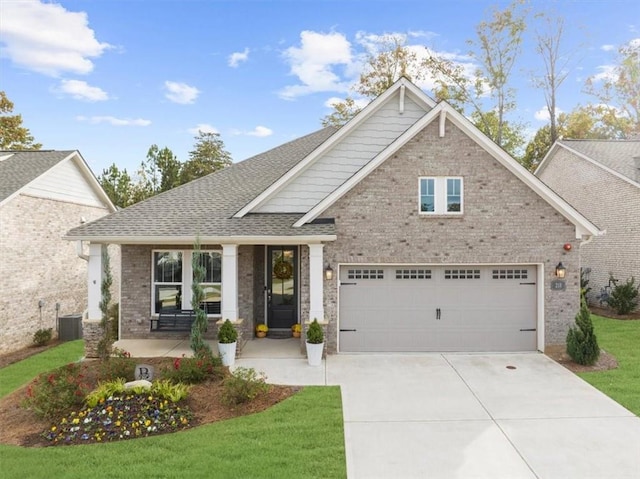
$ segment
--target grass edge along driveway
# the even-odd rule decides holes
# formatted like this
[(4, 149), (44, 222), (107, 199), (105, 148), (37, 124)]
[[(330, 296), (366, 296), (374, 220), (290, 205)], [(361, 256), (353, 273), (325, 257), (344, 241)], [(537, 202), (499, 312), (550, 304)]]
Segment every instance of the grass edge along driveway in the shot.
[[(177, 433), (107, 444), (34, 448), (0, 445), (0, 461), (3, 478), (55, 477), (60, 478), (97, 477), (103, 478), (140, 477), (169, 478), (187, 477), (264, 478), (294, 477), (299, 478), (346, 478), (346, 464), (341, 393), (339, 386), (307, 386), (297, 394), (263, 412), (206, 425)], [(67, 343), (0, 370), (0, 380), (2, 396), (18, 388), (40, 373), (78, 359), (76, 345)]]
[(578, 374), (581, 378), (635, 414), (640, 416), (640, 320), (619, 320), (607, 318), (592, 314), (592, 319), (600, 348), (615, 356), (619, 364), (618, 368), (606, 371), (587, 372)]

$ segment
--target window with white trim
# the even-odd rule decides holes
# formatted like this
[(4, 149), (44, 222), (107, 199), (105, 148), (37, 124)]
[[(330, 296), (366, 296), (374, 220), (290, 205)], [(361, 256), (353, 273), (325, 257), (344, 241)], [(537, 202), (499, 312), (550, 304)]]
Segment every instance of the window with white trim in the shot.
[[(193, 277), (192, 259), (195, 254), (192, 250), (169, 250), (165, 251), (152, 251), (152, 268), (153, 272), (152, 285), (152, 314), (157, 314), (162, 311), (168, 311), (186, 309), (192, 309), (191, 301)], [(201, 306), (209, 316), (219, 316), (221, 311), (221, 264), (222, 252), (217, 250), (206, 250), (200, 252), (200, 260), (204, 270), (204, 278), (201, 283), (204, 293), (204, 297)]]
[(419, 213), (429, 215), (436, 215), (463, 214), (463, 177), (419, 177)]

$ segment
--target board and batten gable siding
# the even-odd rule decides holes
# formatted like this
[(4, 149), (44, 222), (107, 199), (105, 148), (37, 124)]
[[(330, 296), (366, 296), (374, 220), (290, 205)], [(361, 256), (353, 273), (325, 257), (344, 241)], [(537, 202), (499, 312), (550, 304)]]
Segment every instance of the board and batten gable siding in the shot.
[(306, 213), (365, 165), (426, 113), (425, 109), (412, 100), (408, 94), (405, 98), (403, 114), (399, 112), (399, 93), (396, 93), (390, 100), (330, 150), (324, 154), (270, 199), (254, 211), (261, 213)]
[(21, 193), (25, 195), (72, 203), (90, 206), (101, 207), (106, 206), (96, 193), (89, 183), (89, 180), (73, 160), (61, 162), (25, 188)]
[[(337, 241), (325, 244), (323, 260), (337, 270), (340, 264), (470, 264), (534, 264), (544, 268), (544, 282), (542, 289), (544, 295), (545, 345), (537, 344), (540, 349), (547, 345), (564, 343), (567, 331), (579, 308), (579, 241), (575, 237), (575, 226), (567, 220), (463, 132), (447, 120), (445, 138), (439, 138), (438, 123), (434, 121), (324, 212), (320, 216), (335, 218)], [(456, 216), (421, 216), (418, 211), (418, 180), (419, 176), (460, 176), (464, 178), (464, 214)], [(325, 283), (325, 316), (334, 332), (338, 326), (338, 282), (335, 274), (333, 281)], [(554, 278), (554, 268), (561, 260), (567, 269), (566, 291), (551, 291), (550, 284)], [(336, 351), (335, 337), (329, 337), (329, 352)], [(573, 247), (570, 252), (564, 251), (563, 243), (570, 243)]]
[(548, 159), (544, 168), (539, 174), (540, 179), (601, 229), (606, 231), (605, 235), (593, 238), (590, 242), (581, 247), (581, 267), (591, 269), (589, 276), (590, 285), (589, 301), (597, 304), (597, 297), (603, 287), (608, 285), (610, 273), (616, 278), (624, 282), (631, 276), (640, 281), (640, 188), (579, 157), (563, 148), (558, 148), (553, 157)]

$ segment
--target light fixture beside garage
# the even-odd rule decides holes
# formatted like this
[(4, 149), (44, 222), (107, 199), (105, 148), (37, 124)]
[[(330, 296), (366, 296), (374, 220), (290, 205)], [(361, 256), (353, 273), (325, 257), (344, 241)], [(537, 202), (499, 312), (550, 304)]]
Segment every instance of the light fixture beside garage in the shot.
[(565, 278), (566, 270), (566, 269), (563, 265), (560, 261), (556, 267), (555, 272), (556, 277), (561, 279)]
[(329, 266), (331, 265), (327, 265), (327, 266), (325, 269), (325, 279), (328, 280), (332, 280), (333, 278), (333, 269)]

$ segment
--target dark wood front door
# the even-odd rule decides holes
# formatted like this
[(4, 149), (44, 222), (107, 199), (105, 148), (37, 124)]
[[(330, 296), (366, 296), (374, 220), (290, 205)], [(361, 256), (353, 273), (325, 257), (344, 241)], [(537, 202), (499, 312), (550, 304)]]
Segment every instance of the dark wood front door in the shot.
[(298, 246), (269, 246), (267, 254), (267, 325), (271, 328), (289, 328), (297, 322), (298, 312), (298, 277), (297, 273), (298, 267)]

